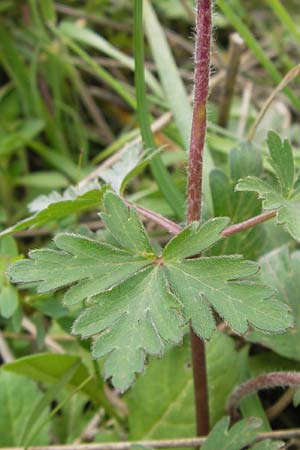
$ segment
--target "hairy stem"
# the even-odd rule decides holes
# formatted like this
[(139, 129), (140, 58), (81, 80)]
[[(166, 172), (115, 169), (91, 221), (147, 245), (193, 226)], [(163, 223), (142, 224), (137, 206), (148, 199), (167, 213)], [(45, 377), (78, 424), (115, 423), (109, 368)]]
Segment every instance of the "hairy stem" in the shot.
[[(206, 105), (209, 91), (210, 60), (212, 27), (211, 22), (211, 0), (197, 0), (196, 28), (195, 63), (194, 86), (194, 98), (192, 127), (189, 154), (188, 175), (187, 221), (188, 224), (194, 221), (200, 221), (201, 217), (201, 210), (203, 159), (206, 129)], [(209, 430), (209, 415), (205, 344), (191, 329), (191, 340), (193, 367), (195, 396), (197, 435), (206, 435)]]
[(257, 216), (255, 216), (245, 221), (232, 225), (228, 227), (221, 233), (223, 237), (228, 237), (239, 232), (245, 231), (258, 225), (276, 216), (277, 212), (276, 210), (271, 210), (273, 211), (268, 211), (261, 214)]
[(189, 155), (188, 176), (187, 223), (197, 220), (200, 220), (201, 216), (202, 172), (204, 147), (206, 130), (206, 106), (209, 90), (210, 59), (211, 37), (211, 0), (197, 0), (197, 13), (196, 36), (194, 88), (194, 101), (192, 126)]
[(128, 206), (130, 207), (134, 207), (140, 215), (152, 221), (158, 225), (159, 225), (171, 234), (175, 235), (179, 233), (182, 229), (181, 226), (161, 215), (153, 211), (138, 205), (134, 205), (128, 201), (124, 199), (123, 198), (124, 203)]
[(300, 385), (300, 372), (273, 372), (271, 373), (265, 374), (252, 379), (248, 380), (237, 387), (233, 392), (229, 398), (227, 406), (227, 410), (232, 419), (235, 421), (238, 417), (237, 409), (240, 402), (243, 398), (257, 391), (271, 388), (291, 386), (292, 387)]
[[(128, 201), (124, 199), (125, 204), (136, 209), (140, 215), (152, 221), (163, 228), (171, 234), (176, 235), (184, 229), (173, 221), (151, 210), (138, 205), (133, 204)], [(241, 222), (236, 224), (231, 225), (224, 229), (220, 235), (224, 238), (229, 237), (233, 235), (247, 230), (265, 222), (275, 217), (278, 211), (275, 210), (271, 210), (263, 213)], [(20, 233), (16, 234), (17, 237)]]

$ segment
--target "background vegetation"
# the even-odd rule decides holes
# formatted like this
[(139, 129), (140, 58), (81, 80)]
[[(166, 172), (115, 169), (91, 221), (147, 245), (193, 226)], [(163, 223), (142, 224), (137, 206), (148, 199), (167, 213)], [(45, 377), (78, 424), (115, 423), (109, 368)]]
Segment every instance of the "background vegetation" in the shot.
[[(180, 222), (184, 221), (186, 178), (186, 151), (190, 134), (191, 108), (188, 97), (192, 90), (193, 62), (193, 1), (155, 0), (145, 8), (146, 60), (146, 81), (151, 121), (155, 130), (155, 144), (160, 151), (161, 167), (154, 167), (151, 153), (141, 156), (140, 133), (138, 126), (134, 75), (132, 2), (128, 0), (53, 1), (49, 0), (1, 0), (0, 7), (0, 221), (3, 230), (34, 214), (35, 227), (19, 226), (13, 236), (4, 236), (0, 242), (0, 358), (3, 365), (0, 371), (0, 446), (63, 444), (71, 443), (194, 437), (193, 385), (188, 344), (169, 350), (164, 360), (150, 359), (147, 370), (123, 397), (102, 381), (101, 362), (91, 361), (89, 343), (70, 336), (70, 327), (77, 310), (62, 306), (61, 293), (36, 295), (34, 291), (13, 286), (6, 276), (7, 267), (27, 253), (29, 249), (52, 245), (53, 233), (66, 230), (105, 240), (105, 232), (97, 214), (97, 201), (89, 197), (84, 212), (70, 206), (70, 214), (60, 211), (55, 215), (37, 214), (51, 202), (76, 199), (92, 188), (90, 182), (107, 181), (117, 188), (126, 189), (127, 199)], [(233, 193), (237, 179), (249, 175), (268, 174), (270, 167), (265, 143), (267, 130), (272, 129), (292, 141), (296, 161), (299, 162), (299, 76), (275, 98), (251, 140), (257, 150), (239, 151), (263, 104), (288, 71), (300, 61), (300, 14), (297, 0), (267, 0), (263, 1), (219, 0), (215, 3), (211, 90), (204, 181), (204, 218), (224, 214), (237, 223), (261, 212), (261, 203), (253, 193)], [(238, 253), (261, 263), (263, 280), (278, 289), (280, 297), (294, 309), (296, 328), (280, 336), (265, 336), (253, 331), (244, 339), (234, 336), (228, 328), (217, 331), (208, 345), (207, 362), (212, 426), (224, 416), (227, 397), (235, 386), (245, 379), (272, 370), (300, 370), (299, 334), (300, 309), (299, 250), (287, 233), (270, 222), (228, 239), (213, 249), (214, 255)], [(281, 389), (249, 397), (241, 406), (243, 417), (257, 416), (263, 419), (259, 431), (299, 427), (299, 394), (292, 387), (284, 393)], [(237, 31), (245, 42), (233, 51), (240, 63), (229, 116), (220, 116), (225, 108), (224, 89), (228, 64), (232, 64), (232, 35)], [(158, 246), (165, 243), (169, 236), (147, 219), (146, 227)]]

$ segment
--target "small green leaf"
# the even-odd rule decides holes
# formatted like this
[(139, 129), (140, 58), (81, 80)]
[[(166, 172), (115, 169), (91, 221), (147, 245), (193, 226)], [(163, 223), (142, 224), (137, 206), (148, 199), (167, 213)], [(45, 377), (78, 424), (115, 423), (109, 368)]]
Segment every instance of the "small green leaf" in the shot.
[(294, 185), (295, 177), (295, 171), (293, 155), (292, 149), (289, 141), (285, 139), (283, 143), (279, 135), (272, 131), (271, 130), (268, 134), (267, 144), (270, 152), (272, 165), (275, 171), (281, 185), (282, 191), (285, 197), (289, 195)]
[(270, 185), (269, 183), (256, 177), (250, 176), (249, 177), (239, 180), (236, 186), (236, 191), (244, 191), (257, 192), (259, 195), (259, 199), (263, 199), (263, 209), (276, 209), (280, 207), (283, 203), (283, 199), (279, 190), (276, 186)]
[(218, 422), (210, 433), (205, 443), (201, 448), (203, 450), (214, 450), (218, 449), (227, 450), (243, 450), (245, 447), (257, 450), (277, 450), (283, 447), (284, 443), (280, 441), (265, 440), (250, 447), (247, 447), (256, 441), (261, 422), (258, 418), (253, 418), (245, 419), (238, 422), (229, 429), (230, 419), (225, 417)]
[(231, 428), (228, 430), (230, 419), (226, 417), (218, 422), (210, 433), (206, 442), (202, 447), (202, 450), (214, 450), (218, 449), (227, 450), (241, 450), (255, 440), (257, 434), (257, 430), (261, 424), (261, 420), (253, 418), (243, 420), (237, 423)]
[(268, 144), (271, 157), (271, 163), (275, 171), (278, 180), (277, 184), (274, 185), (255, 177), (248, 177), (239, 180), (236, 186), (236, 191), (250, 191), (259, 193), (259, 198), (263, 200), (263, 208), (267, 210), (273, 209), (277, 210), (277, 223), (284, 226), (285, 228), (296, 241), (300, 242), (300, 194), (296, 180), (293, 156), (291, 146), (287, 140), (282, 142), (279, 136), (271, 131), (268, 136)]

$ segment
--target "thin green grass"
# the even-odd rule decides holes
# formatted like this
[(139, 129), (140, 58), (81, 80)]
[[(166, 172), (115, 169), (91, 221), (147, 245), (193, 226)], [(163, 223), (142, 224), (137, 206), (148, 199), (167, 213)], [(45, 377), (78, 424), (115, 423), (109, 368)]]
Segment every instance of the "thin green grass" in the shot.
[[(135, 79), (137, 103), (137, 113), (140, 125), (142, 137), (145, 147), (149, 149), (156, 149), (156, 144), (151, 129), (145, 87), (144, 62), (143, 19), (143, 3), (139, 0), (135, 0), (134, 5), (134, 40), (135, 70)], [(174, 183), (171, 177), (162, 162), (160, 156), (156, 156), (151, 163), (151, 169), (161, 192), (164, 196), (178, 218), (182, 220), (184, 217), (184, 197)]]

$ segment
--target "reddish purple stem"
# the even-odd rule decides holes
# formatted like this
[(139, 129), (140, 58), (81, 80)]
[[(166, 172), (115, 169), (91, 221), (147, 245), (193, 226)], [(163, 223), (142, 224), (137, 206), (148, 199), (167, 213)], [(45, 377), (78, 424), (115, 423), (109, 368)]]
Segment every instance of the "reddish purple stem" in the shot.
[[(197, 0), (196, 29), (195, 63), (194, 86), (194, 98), (192, 127), (189, 154), (188, 175), (187, 223), (201, 220), (202, 180), (203, 178), (203, 158), (206, 130), (206, 105), (209, 92), (210, 60), (212, 27), (211, 20), (211, 0)], [(197, 435), (207, 435), (209, 431), (209, 417), (208, 394), (206, 362), (205, 349), (205, 344), (191, 328), (191, 340), (195, 397)]]
[(209, 92), (210, 60), (211, 36), (212, 32), (211, 17), (211, 0), (197, 0), (197, 7), (196, 41), (195, 56), (194, 94), (193, 117), (189, 155), (188, 176), (187, 222), (189, 223), (196, 220), (200, 220), (201, 214), (202, 176), (203, 158), (206, 130), (206, 105)]

